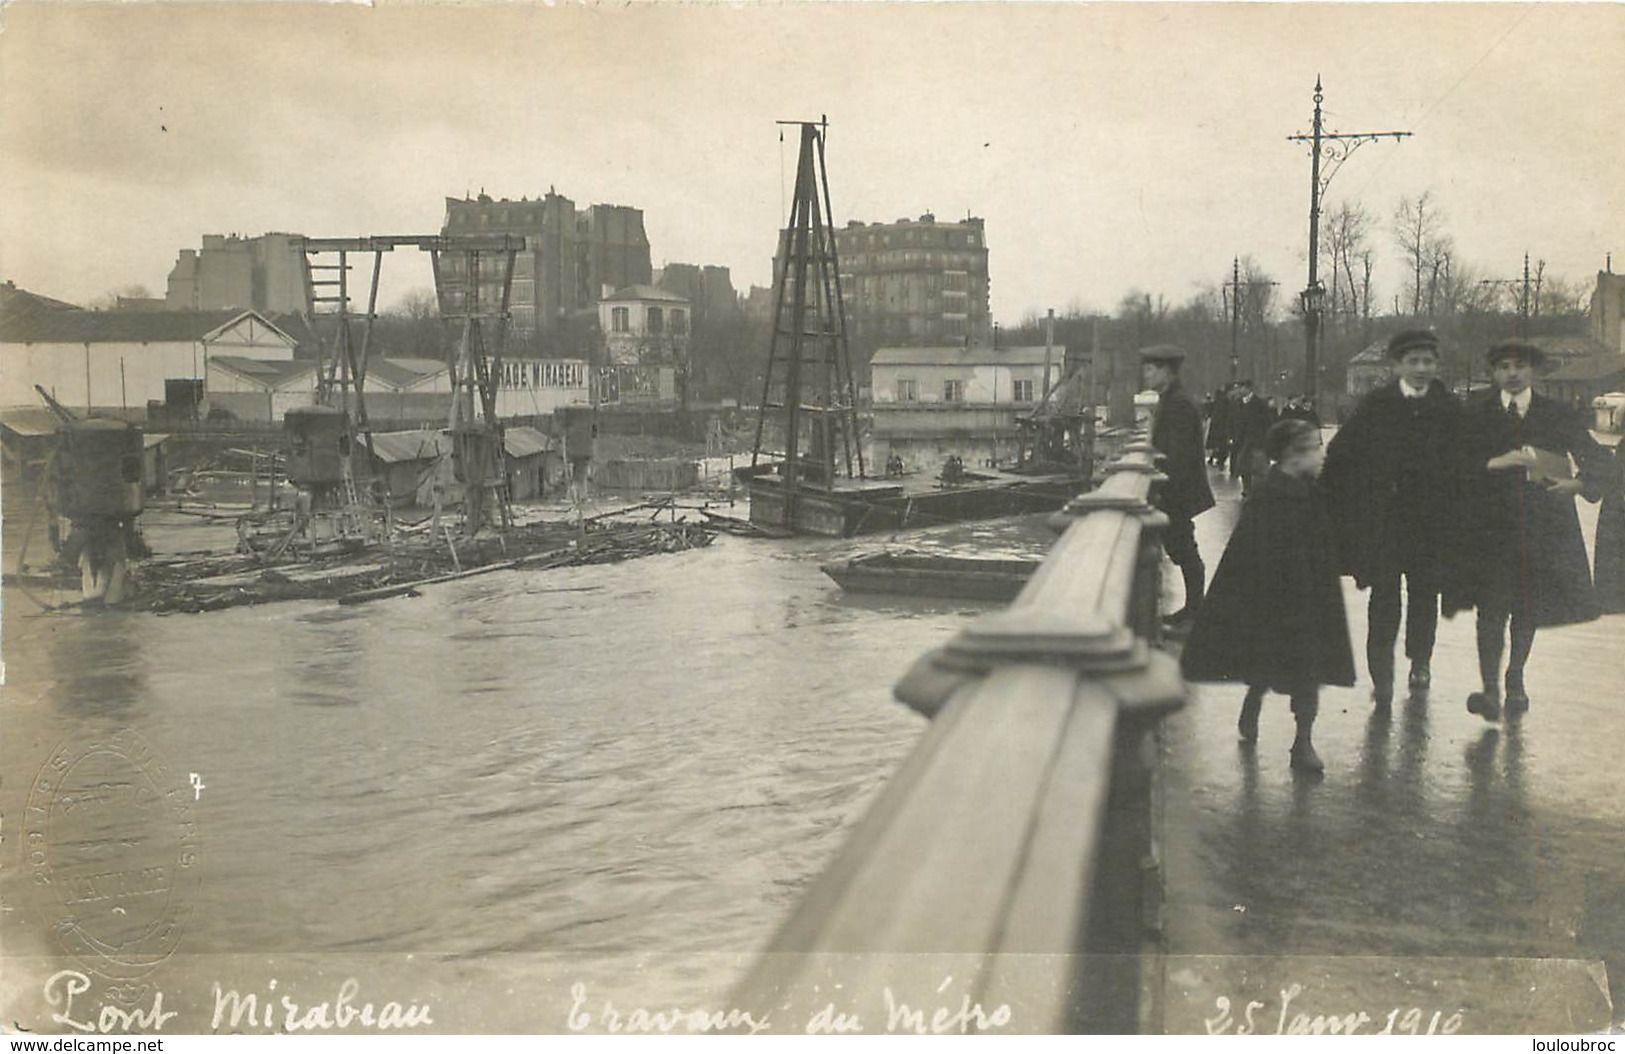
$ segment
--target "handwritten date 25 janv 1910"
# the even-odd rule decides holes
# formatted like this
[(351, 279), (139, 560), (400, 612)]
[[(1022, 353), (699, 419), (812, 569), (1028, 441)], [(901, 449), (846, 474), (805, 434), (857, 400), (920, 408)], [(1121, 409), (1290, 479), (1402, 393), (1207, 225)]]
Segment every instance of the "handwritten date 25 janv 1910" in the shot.
[(1419, 1007), (1395, 1007), (1376, 1017), (1360, 1009), (1338, 1014), (1311, 1014), (1295, 1010), (1292, 1003), (1305, 991), (1299, 983), (1280, 990), (1280, 1005), (1273, 1013), (1266, 1002), (1256, 1000), (1248, 1001), (1238, 1014), (1228, 996), (1217, 996), (1214, 1002), (1215, 1014), (1203, 1020), (1208, 1034), (1263, 1035), (1347, 1035), (1365, 1032), (1378, 1035), (1454, 1035), (1464, 1025), (1464, 1012), (1459, 1009), (1448, 1014), (1441, 1010), (1427, 1011)]

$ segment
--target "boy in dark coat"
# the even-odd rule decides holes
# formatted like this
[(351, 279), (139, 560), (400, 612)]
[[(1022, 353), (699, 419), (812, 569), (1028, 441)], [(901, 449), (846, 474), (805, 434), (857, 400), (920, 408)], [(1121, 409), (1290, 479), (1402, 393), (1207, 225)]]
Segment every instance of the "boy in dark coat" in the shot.
[(1144, 386), (1160, 393), (1150, 440), (1159, 453), (1159, 467), (1168, 479), (1157, 489), (1153, 501), (1171, 521), (1163, 533), (1164, 550), (1182, 573), (1185, 589), (1185, 606), (1163, 619), (1170, 627), (1182, 627), (1190, 622), (1203, 601), (1205, 566), (1197, 549), (1193, 518), (1216, 504), (1208, 481), (1203, 453), (1203, 431), (1200, 410), (1182, 386), (1178, 375), (1186, 353), (1172, 345), (1160, 345), (1140, 350)]
[(1304, 421), (1290, 420), (1273, 425), (1266, 438), (1265, 451), (1274, 464), (1247, 498), (1182, 656), (1182, 670), (1187, 680), (1241, 682), (1248, 686), (1237, 728), (1244, 743), (1256, 742), (1260, 709), (1266, 690), (1288, 693), (1298, 731), (1290, 752), (1292, 768), (1317, 773), (1324, 769), (1311, 741), (1321, 684), (1353, 686), (1355, 673), (1330, 520), (1313, 483), (1324, 459), (1318, 430)]
[(1397, 376), (1365, 396), (1328, 445), (1322, 477), (1338, 532), (1343, 573), (1352, 575), (1358, 588), (1370, 590), (1366, 655), (1376, 706), (1388, 708), (1394, 691), (1394, 652), (1399, 630), (1402, 577), (1408, 593), (1404, 651), (1411, 664), (1407, 684), (1414, 694), (1426, 693), (1431, 683), (1430, 665), (1437, 632), (1442, 559), (1450, 540), (1457, 461), (1450, 452), (1459, 432), (1460, 406), (1437, 376), (1439, 361), (1437, 339), (1429, 330), (1409, 330), (1394, 335), (1386, 351)]
[[(1477, 607), (1477, 643), (1483, 691), (1470, 694), (1466, 708), (1492, 722), (1501, 716), (1500, 662), (1507, 648), (1510, 624), (1510, 654), (1505, 674), (1505, 709), (1508, 720), (1519, 718), (1530, 706), (1523, 676), (1537, 627), (1590, 621), (1599, 615), (1574, 500), (1577, 493), (1598, 501), (1612, 469), (1606, 450), (1591, 437), (1581, 416), (1567, 406), (1531, 391), (1533, 373), (1544, 357), (1538, 347), (1510, 340), (1491, 348), (1488, 358), (1496, 388), (1473, 402), (1465, 412), (1460, 450), (1466, 487), (1463, 511), (1467, 518), (1459, 549), (1464, 558), (1454, 570), (1455, 584), (1446, 604)], [(1578, 478), (1567, 478), (1570, 457), (1579, 467)]]

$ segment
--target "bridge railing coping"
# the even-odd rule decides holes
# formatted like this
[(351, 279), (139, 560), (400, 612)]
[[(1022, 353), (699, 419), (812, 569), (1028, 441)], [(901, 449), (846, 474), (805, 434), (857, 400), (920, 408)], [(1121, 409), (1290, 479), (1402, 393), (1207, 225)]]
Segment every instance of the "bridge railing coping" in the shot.
[(1020, 1031), (1139, 1028), (1154, 1011), (1139, 980), (1145, 943), (1157, 939), (1161, 872), (1155, 835), (1157, 745), (1162, 717), (1184, 704), (1185, 688), (1173, 658), (1152, 647), (1158, 631), (1159, 532), (1167, 520), (1149, 502), (1158, 474), (1153, 450), (1142, 432), (1110, 466), (1101, 487), (1075, 498), (1051, 520), (1062, 535), (1011, 607), (984, 616), (914, 664), (894, 688), (898, 698), (933, 722), (734, 994), (732, 1005), (770, 1011), (775, 1021), (806, 1021), (834, 991), (876, 992), (925, 960), (947, 973), (984, 1008), (1009, 1003)]

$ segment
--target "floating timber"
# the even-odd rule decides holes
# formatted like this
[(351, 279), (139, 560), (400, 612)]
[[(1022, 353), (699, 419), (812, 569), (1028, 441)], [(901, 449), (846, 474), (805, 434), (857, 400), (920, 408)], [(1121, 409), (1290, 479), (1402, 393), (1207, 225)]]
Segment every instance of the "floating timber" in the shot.
[(1013, 601), (1039, 565), (1039, 560), (975, 558), (911, 551), (887, 551), (863, 554), (823, 564), (821, 570), (846, 590), (856, 592), (983, 600), (1006, 603)]

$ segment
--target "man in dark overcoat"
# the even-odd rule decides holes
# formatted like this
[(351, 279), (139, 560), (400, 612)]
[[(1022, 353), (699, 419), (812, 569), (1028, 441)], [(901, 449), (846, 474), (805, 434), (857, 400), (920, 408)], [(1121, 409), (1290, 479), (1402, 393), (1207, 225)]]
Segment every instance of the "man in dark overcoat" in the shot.
[[(1532, 380), (1544, 356), (1538, 346), (1509, 340), (1490, 349), (1488, 359), (1496, 387), (1474, 400), (1464, 411), (1460, 455), (1465, 491), (1461, 509), (1465, 519), (1445, 601), (1445, 611), (1470, 604), (1477, 608), (1477, 644), (1483, 691), (1469, 695), (1468, 710), (1493, 721), (1502, 714), (1500, 663), (1510, 644), (1504, 683), (1506, 715), (1515, 719), (1530, 708), (1524, 674), (1537, 628), (1589, 621), (1600, 615), (1574, 499), (1600, 500), (1613, 469), (1607, 450), (1592, 438), (1581, 415), (1568, 406), (1532, 391)], [(1570, 476), (1570, 458), (1578, 467), (1578, 476)]]
[(1231, 476), (1242, 479), (1244, 494), (1256, 478), (1261, 478), (1268, 468), (1269, 463), (1264, 450), (1266, 436), (1275, 419), (1275, 415), (1265, 400), (1257, 395), (1250, 380), (1238, 381), (1239, 398), (1231, 410), (1230, 421), (1231, 451)]
[(1216, 504), (1206, 474), (1201, 411), (1180, 383), (1180, 372), (1185, 356), (1183, 349), (1170, 345), (1160, 345), (1140, 350), (1144, 386), (1159, 393), (1151, 440), (1159, 453), (1159, 466), (1168, 479), (1157, 488), (1153, 504), (1170, 518), (1163, 536), (1164, 549), (1181, 572), (1185, 587), (1185, 601), (1183, 607), (1163, 620), (1172, 627), (1183, 627), (1191, 621), (1201, 603), (1205, 585), (1205, 568), (1194, 537), (1194, 518)]
[(1328, 445), (1322, 482), (1329, 496), (1338, 533), (1341, 568), (1362, 589), (1369, 589), (1366, 655), (1376, 706), (1389, 707), (1393, 696), (1395, 649), (1399, 629), (1402, 578), (1408, 598), (1405, 627), (1405, 653), (1410, 662), (1408, 686), (1415, 695), (1426, 692), (1431, 682), (1430, 664), (1436, 638), (1442, 561), (1449, 542), (1457, 461), (1451, 451), (1459, 433), (1460, 405), (1438, 377), (1439, 355), (1437, 337), (1427, 329), (1398, 332), (1388, 343), (1387, 352), (1394, 377), (1365, 396)]

